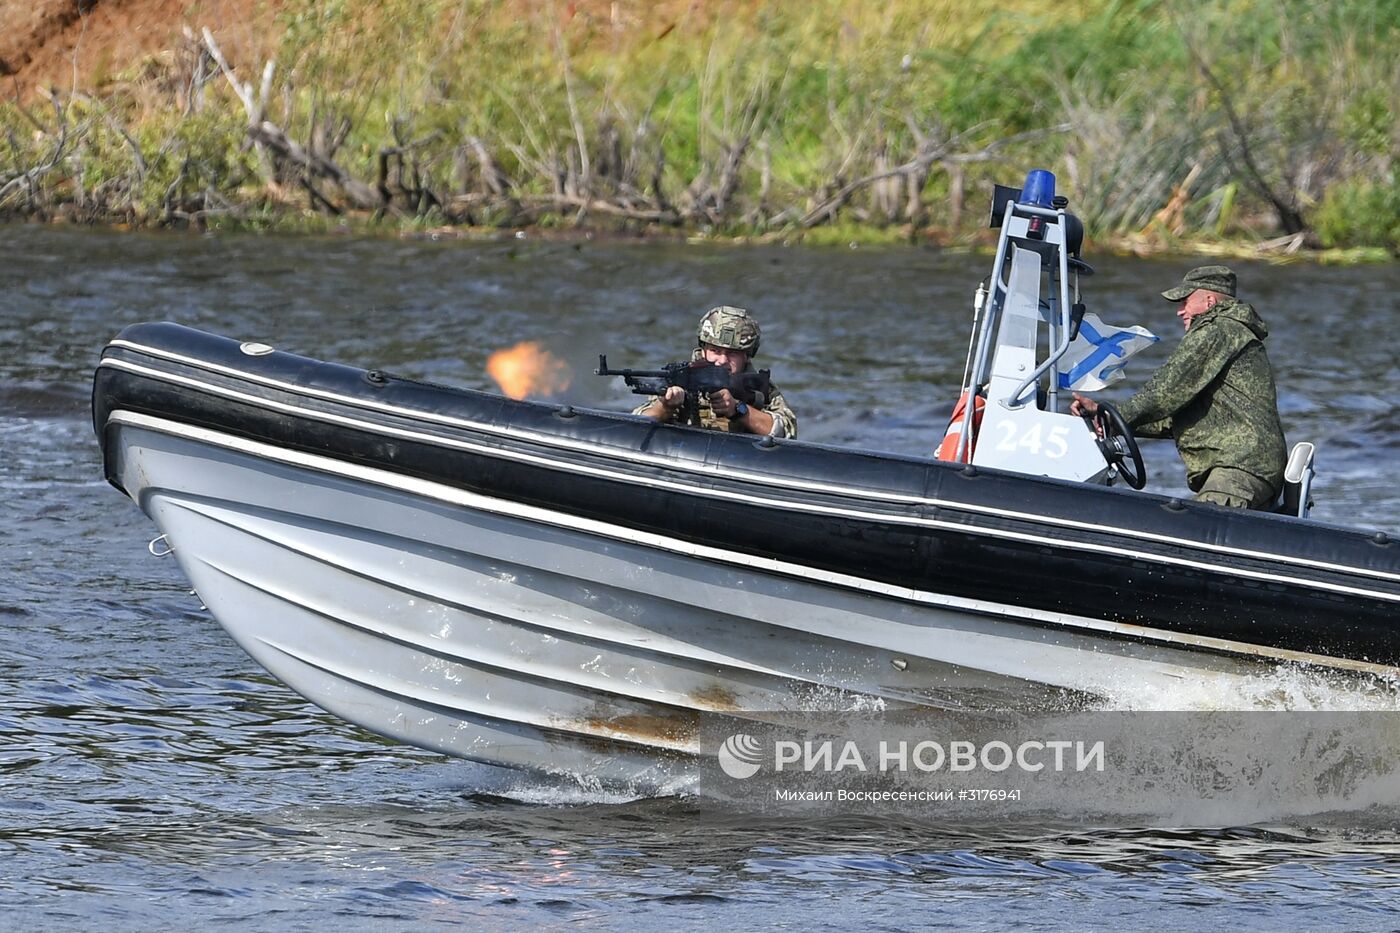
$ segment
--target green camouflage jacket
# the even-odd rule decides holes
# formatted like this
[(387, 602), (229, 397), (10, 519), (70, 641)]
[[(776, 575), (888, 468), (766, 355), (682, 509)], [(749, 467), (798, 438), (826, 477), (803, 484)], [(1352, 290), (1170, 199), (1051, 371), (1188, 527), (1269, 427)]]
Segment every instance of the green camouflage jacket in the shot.
[[(775, 424), (772, 434), (778, 437), (797, 438), (797, 419), (795, 414), (787, 404), (777, 384), (769, 383), (770, 393), (761, 408), (774, 418)], [(731, 420), (727, 417), (716, 415), (710, 407), (708, 398), (702, 396), (699, 401), (698, 412), (701, 427), (713, 430), (728, 432), (734, 430)], [(660, 396), (652, 396), (633, 410), (633, 414), (643, 414), (652, 403), (659, 400)], [(746, 373), (756, 371), (750, 361), (745, 368)]]
[(1192, 320), (1179, 346), (1163, 366), (1154, 373), (1145, 387), (1120, 407), (1121, 414), (1139, 437), (1173, 437), (1187, 469), (1189, 487), (1196, 492), (1211, 469), (1220, 466), (1244, 470), (1280, 489), (1286, 460), (1286, 447), (1277, 407), (1275, 378), (1262, 341), (1268, 336), (1267, 326), (1249, 304), (1227, 298)]

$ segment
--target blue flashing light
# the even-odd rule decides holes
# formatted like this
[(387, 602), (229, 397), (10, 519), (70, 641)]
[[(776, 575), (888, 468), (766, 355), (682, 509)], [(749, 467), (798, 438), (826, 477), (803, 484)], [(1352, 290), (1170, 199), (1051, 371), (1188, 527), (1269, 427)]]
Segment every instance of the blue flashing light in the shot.
[(1029, 172), (1023, 187), (1019, 203), (1046, 208), (1051, 208), (1055, 192), (1055, 176), (1050, 171), (1037, 169)]

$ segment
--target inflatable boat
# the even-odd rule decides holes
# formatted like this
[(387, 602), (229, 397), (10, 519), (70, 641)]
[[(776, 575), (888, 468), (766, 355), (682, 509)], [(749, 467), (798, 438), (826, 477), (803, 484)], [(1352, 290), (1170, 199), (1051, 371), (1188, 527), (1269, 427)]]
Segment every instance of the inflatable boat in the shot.
[(329, 363), (164, 322), (128, 326), (105, 348), (94, 380), (93, 413), (108, 480), (144, 510), (213, 617), (270, 673), (330, 713), (402, 742), (497, 765), (632, 780), (658, 763), (701, 754), (704, 726), (799, 711), (869, 708), (989, 709), (1159, 705), (1185, 684), (1228, 687), (1290, 667), (1374, 689), (1400, 675), (1400, 545), (1388, 535), (1327, 525), (1307, 518), (1307, 457), (1293, 464), (1293, 514), (1239, 511), (1122, 488), (1142, 467), (1129, 438), (1066, 413), (1059, 378), (1082, 311), (1077, 223), (1062, 202), (1008, 189), (994, 215), (1001, 231), (992, 273), (979, 301), (964, 390), (983, 401), (981, 419), (955, 420), (953, 456), (945, 461), (655, 423), (637, 416), (523, 401)]

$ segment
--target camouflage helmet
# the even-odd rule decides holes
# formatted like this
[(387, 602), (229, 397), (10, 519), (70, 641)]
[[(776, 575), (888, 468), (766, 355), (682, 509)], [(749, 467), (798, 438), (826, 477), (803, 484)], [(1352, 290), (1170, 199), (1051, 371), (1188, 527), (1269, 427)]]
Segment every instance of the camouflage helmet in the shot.
[(751, 357), (756, 356), (760, 342), (760, 327), (746, 309), (726, 305), (713, 308), (701, 318), (697, 332), (698, 343), (702, 346), (707, 345), (744, 351)]

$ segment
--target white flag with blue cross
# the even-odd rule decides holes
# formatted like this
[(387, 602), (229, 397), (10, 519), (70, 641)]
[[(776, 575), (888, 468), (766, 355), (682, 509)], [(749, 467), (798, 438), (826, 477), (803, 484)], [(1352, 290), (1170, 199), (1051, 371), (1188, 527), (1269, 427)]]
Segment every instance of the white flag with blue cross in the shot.
[(1142, 326), (1119, 328), (1104, 324), (1094, 313), (1085, 313), (1078, 334), (1059, 362), (1058, 388), (1091, 391), (1102, 389), (1124, 378), (1123, 365), (1127, 358), (1159, 340), (1157, 336)]

